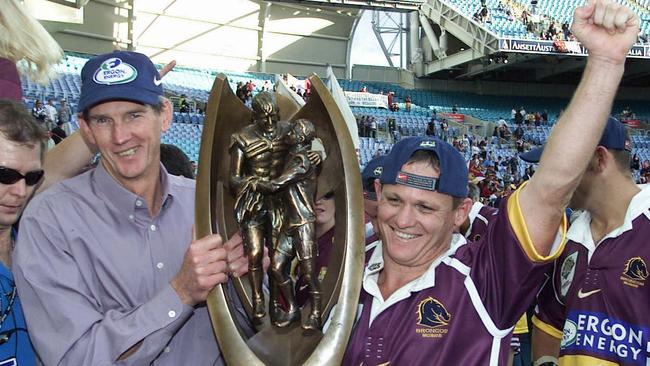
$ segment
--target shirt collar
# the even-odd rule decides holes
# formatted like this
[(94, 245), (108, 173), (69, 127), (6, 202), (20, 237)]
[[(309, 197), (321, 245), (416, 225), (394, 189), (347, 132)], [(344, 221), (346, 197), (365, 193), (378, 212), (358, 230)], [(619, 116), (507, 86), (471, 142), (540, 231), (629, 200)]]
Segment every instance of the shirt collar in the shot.
[[(642, 186), (640, 191), (631, 200), (626, 212), (623, 224), (617, 228), (608, 233), (601, 241), (610, 238), (615, 238), (632, 229), (632, 221), (642, 214), (645, 214), (650, 220), (650, 213), (648, 209), (650, 208), (650, 186)], [(567, 234), (567, 239), (585, 246), (592, 249), (596, 249), (592, 239), (590, 226), (591, 222), (591, 216), (588, 211), (584, 211), (572, 222)]]
[[(409, 292), (415, 292), (435, 286), (435, 269), (444, 259), (453, 255), (459, 247), (467, 243), (466, 238), (457, 233), (454, 233), (451, 240), (450, 247), (447, 251), (433, 261), (428, 268), (423, 274), (400, 289), (408, 289)], [(365, 270), (363, 281), (372, 281), (377, 282), (379, 272), (384, 269), (384, 265), (381, 239), (377, 244), (369, 260)]]
[[(101, 161), (92, 173), (92, 181), (97, 188), (97, 193), (105, 197), (107, 202), (111, 202), (119, 211), (133, 213), (136, 209), (145, 207), (145, 202), (143, 198), (126, 189), (109, 174)], [(168, 199), (173, 196), (167, 171), (161, 163), (160, 165), (160, 180), (163, 194), (162, 207), (164, 208), (167, 204)]]

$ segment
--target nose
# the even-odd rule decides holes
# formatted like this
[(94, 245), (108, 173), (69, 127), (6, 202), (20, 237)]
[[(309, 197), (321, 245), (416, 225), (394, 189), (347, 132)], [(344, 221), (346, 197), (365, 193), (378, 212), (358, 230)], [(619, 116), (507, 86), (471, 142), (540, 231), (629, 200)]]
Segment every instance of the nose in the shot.
[(17, 196), (21, 198), (24, 198), (27, 194), (27, 186), (25, 180), (26, 179), (20, 179), (20, 180), (10, 185), (9, 190), (9, 191), (12, 195)]
[(414, 216), (412, 210), (408, 205), (403, 205), (405, 206), (400, 207), (396, 213), (394, 221), (398, 228), (406, 228), (410, 227), (414, 225)]
[(113, 141), (116, 145), (120, 145), (126, 143), (130, 138), (130, 132), (126, 124), (119, 122), (115, 122), (112, 127), (112, 137)]

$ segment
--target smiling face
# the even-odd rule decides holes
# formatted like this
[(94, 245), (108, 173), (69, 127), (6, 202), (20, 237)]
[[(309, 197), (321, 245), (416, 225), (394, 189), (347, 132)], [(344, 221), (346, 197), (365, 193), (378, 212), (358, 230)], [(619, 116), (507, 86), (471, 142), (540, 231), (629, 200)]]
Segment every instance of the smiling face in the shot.
[[(466, 219), (472, 201), (466, 198), (457, 208), (453, 209), (453, 198), (448, 195), (398, 184), (389, 184), (382, 186), (377, 180), (376, 185), (377, 193), (380, 197), (377, 220), (378, 225), (383, 241), (383, 256), (386, 267), (400, 267), (421, 268), (423, 272), (431, 263), (449, 248), (454, 227), (460, 225)], [(407, 173), (435, 178), (439, 178), (439, 170), (433, 167), (429, 162), (421, 161), (404, 164), (401, 170)]]
[(89, 142), (97, 146), (102, 155), (102, 164), (111, 176), (128, 189), (139, 183), (148, 182), (153, 185), (158, 180), (160, 157), (160, 133), (169, 127), (171, 119), (171, 106), (166, 98), (159, 113), (150, 106), (126, 101), (113, 101), (100, 104), (93, 107), (87, 113), (88, 121), (80, 117), (80, 125)]
[[(26, 145), (17, 143), (9, 140), (4, 134), (0, 132), (0, 166), (16, 170), (25, 176), (28, 172), (41, 169), (41, 148), (39, 144), (30, 147)], [(34, 192), (37, 185), (27, 186), (24, 179), (22, 179), (12, 184), (4, 184), (0, 183), (0, 229), (5, 229), (11, 227), (18, 219), (24, 208)]]

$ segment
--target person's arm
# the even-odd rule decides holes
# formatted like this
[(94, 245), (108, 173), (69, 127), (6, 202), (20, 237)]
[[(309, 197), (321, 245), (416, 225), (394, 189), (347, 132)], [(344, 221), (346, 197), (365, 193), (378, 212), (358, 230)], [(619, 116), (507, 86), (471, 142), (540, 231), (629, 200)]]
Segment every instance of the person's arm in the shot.
[(247, 269), (245, 258), (241, 258), (241, 240), (238, 235), (222, 245), (218, 235), (211, 235), (192, 242), (186, 252), (182, 268), (170, 283), (161, 287), (145, 301), (132, 304), (131, 308), (120, 308), (101, 298), (102, 286), (111, 286), (111, 281), (101, 284), (88, 284), (91, 277), (82, 273), (76, 261), (83, 261), (84, 251), (72, 250), (59, 226), (44, 217), (56, 217), (44, 205), (23, 218), (14, 257), (14, 274), (32, 341), (43, 363), (47, 365), (149, 365), (160, 355), (163, 349), (194, 312), (193, 306), (204, 300), (211, 288), (217, 283), (226, 283), (229, 273), (241, 276)]
[(523, 221), (531, 224), (514, 227), (520, 237), (529, 237), (528, 249), (533, 248), (536, 253), (529, 253), (532, 259), (546, 260), (549, 253), (564, 215), (564, 210), (578, 185), (594, 152), (597, 143), (603, 131), (624, 70), (625, 59), (638, 34), (639, 19), (630, 9), (606, 0), (590, 0), (587, 5), (577, 8), (574, 14), (573, 32), (589, 51), (587, 63), (580, 83), (569, 105), (553, 130), (545, 148), (538, 170), (517, 196)]
[(43, 162), (43, 166), (45, 173), (43, 182), (38, 188), (37, 193), (40, 193), (52, 185), (60, 181), (77, 175), (85, 166), (89, 164), (94, 154), (93, 150), (88, 143), (84, 140), (81, 132), (77, 131), (65, 139), (45, 154)]

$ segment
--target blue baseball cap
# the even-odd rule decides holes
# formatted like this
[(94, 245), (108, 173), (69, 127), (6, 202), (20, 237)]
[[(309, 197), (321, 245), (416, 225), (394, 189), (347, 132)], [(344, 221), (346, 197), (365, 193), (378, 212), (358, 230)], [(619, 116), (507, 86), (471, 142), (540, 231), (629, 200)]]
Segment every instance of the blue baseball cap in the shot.
[[(632, 151), (632, 143), (624, 124), (619, 121), (614, 117), (610, 116), (607, 121), (606, 125), (600, 140), (597, 146), (602, 146), (608, 149), (617, 150), (623, 150)], [(540, 161), (545, 145), (521, 154), (519, 155), (522, 160), (531, 163), (537, 163)]]
[(364, 193), (365, 198), (373, 200), (378, 200), (374, 189), (374, 183), (375, 179), (379, 179), (382, 173), (383, 169), (383, 163), (385, 155), (377, 157), (368, 162), (362, 172), (362, 181)]
[(154, 105), (159, 104), (159, 97), (163, 95), (163, 91), (161, 77), (153, 63), (145, 54), (129, 51), (116, 51), (111, 53), (101, 54), (90, 59), (83, 67), (81, 73), (82, 82), (80, 99), (78, 105), (78, 110), (83, 111), (105, 101), (114, 100), (125, 100), (143, 104)]
[[(394, 145), (390, 152), (384, 159), (380, 182), (384, 184), (400, 184), (426, 190), (435, 191), (455, 197), (466, 198), (468, 193), (468, 170), (466, 162), (462, 155), (451, 145), (435, 137), (427, 136), (421, 136), (402, 139)], [(431, 151), (435, 153), (440, 163), (440, 173), (438, 178), (417, 175), (403, 172), (402, 167), (415, 152), (420, 150)]]

